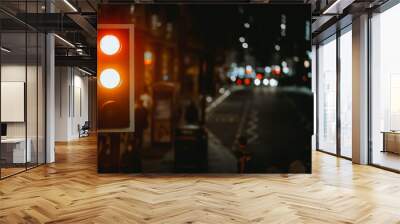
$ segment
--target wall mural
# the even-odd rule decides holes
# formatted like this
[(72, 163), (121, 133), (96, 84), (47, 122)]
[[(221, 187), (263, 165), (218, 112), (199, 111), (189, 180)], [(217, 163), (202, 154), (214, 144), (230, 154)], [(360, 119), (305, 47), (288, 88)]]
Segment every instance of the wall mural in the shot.
[(102, 173), (113, 172), (144, 173), (311, 173), (311, 137), (313, 133), (313, 95), (311, 91), (311, 11), (308, 5), (227, 4), (103, 4), (99, 6), (98, 25), (98, 78), (98, 171)]

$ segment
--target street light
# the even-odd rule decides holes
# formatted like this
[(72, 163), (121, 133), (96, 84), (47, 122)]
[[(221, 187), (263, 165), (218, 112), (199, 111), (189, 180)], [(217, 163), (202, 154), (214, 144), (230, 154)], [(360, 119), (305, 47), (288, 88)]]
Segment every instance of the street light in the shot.
[(287, 67), (283, 67), (282, 71), (284, 74), (288, 74), (289, 72), (289, 68)]
[(269, 82), (270, 86), (273, 87), (279, 86), (278, 85), (278, 81), (275, 79), (271, 79)]
[(267, 79), (263, 79), (263, 84), (264, 86), (268, 86), (269, 84), (269, 80)]
[(304, 62), (304, 66), (305, 68), (309, 68), (310, 66), (310, 61), (306, 60)]
[(264, 70), (266, 74), (267, 72), (267, 74), (271, 73), (272, 70), (270, 66), (266, 66)]

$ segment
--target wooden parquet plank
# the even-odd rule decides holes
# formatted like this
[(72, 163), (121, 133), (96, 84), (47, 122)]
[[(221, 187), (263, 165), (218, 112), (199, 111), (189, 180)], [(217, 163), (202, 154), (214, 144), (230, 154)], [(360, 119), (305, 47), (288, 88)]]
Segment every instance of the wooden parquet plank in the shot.
[(313, 175), (307, 175), (175, 175), (138, 175), (116, 174), (96, 174), (96, 140), (92, 137), (76, 142), (57, 144), (57, 162), (37, 168), (10, 178), (0, 181), (0, 223), (164, 223), (307, 223), (400, 223), (400, 175), (367, 166), (354, 165), (348, 161), (317, 152), (313, 152)]

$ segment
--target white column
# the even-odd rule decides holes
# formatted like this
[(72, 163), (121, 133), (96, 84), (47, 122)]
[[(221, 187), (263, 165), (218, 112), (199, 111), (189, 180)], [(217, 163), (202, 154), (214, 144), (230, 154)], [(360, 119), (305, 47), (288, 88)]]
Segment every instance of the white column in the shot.
[(352, 71), (353, 75), (352, 84), (352, 93), (353, 97), (352, 102), (352, 159), (354, 163), (361, 164), (368, 164), (368, 15), (362, 15), (361, 16), (353, 19), (352, 30)]
[(54, 143), (55, 125), (55, 49), (54, 34), (47, 34), (46, 39), (46, 117), (46, 159), (46, 163), (51, 163), (55, 161), (55, 147)]

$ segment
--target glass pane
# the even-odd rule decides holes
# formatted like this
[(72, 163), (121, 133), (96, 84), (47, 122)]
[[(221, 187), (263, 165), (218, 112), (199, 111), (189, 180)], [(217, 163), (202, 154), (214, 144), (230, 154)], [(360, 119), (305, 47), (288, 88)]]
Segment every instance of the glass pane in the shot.
[(398, 58), (398, 52), (400, 52), (400, 45), (398, 40), (400, 39), (400, 30), (392, 27), (397, 27), (400, 20), (400, 5), (397, 5), (392, 8), (380, 14), (376, 15), (372, 18), (372, 71), (372, 78), (371, 82), (372, 88), (371, 106), (372, 134), (372, 163), (393, 169), (400, 170), (400, 85), (400, 68)]
[[(26, 100), (27, 104), (27, 138), (28, 146), (27, 150), (31, 150), (30, 156), (31, 156), (30, 160), (27, 164), (28, 168), (37, 166), (38, 162), (38, 71), (38, 65), (39, 61), (38, 52), (38, 47), (39, 43), (38, 34), (36, 30), (32, 30), (28, 29), (27, 32), (27, 96)], [(38, 13), (39, 7), (37, 0), (32, 2), (27, 2), (27, 6), (25, 11), (28, 13)], [(38, 23), (38, 16), (28, 17), (32, 24)]]
[(38, 60), (38, 48), (37, 50), (38, 42), (38, 37), (36, 32), (28, 32), (27, 35), (27, 60), (27, 80), (26, 84), (27, 88), (26, 100), (27, 106), (27, 139), (28, 145), (27, 149), (32, 153), (28, 154), (30, 157), (28, 160), (28, 168), (33, 167), (37, 165), (38, 155), (38, 143), (37, 139), (38, 125), (38, 99), (38, 90), (37, 86), (38, 80), (38, 66), (37, 68)]
[(332, 153), (336, 153), (336, 39), (334, 38), (333, 40), (319, 47), (318, 62), (319, 77), (318, 78), (318, 100), (319, 108), (318, 137), (318, 149)]
[(343, 34), (340, 38), (340, 67), (341, 71), (340, 76), (340, 109), (341, 131), (341, 155), (347, 157), (352, 158), (352, 32), (350, 31)]
[[(1, 86), (2, 102), (1, 106), (2, 138), (0, 159), (1, 177), (7, 176), (35, 166), (39, 163), (44, 163), (45, 159), (45, 102), (45, 78), (44, 74), (45, 56), (45, 36), (21, 22), (12, 18), (5, 14), (0, 12), (1, 49)], [(8, 11), (21, 16), (25, 13), (43, 13), (45, 9), (45, 0), (38, 1), (1, 1), (0, 6)], [(38, 17), (26, 17), (33, 25), (39, 21), (32, 21), (39, 18)]]
[(45, 163), (45, 56), (46, 58), (45, 49), (45, 35), (39, 32), (38, 39), (38, 81), (38, 137), (38, 164), (42, 164)]
[[(31, 157), (29, 143), (27, 144), (26, 137), (25, 99), (26, 83), (26, 32), (3, 32), (1, 35), (1, 42), (2, 48), (7, 50), (1, 50), (1, 114), (2, 130), (1, 151), (1, 169), (2, 177), (8, 176), (25, 170), (26, 161), (30, 162)], [(28, 144), (28, 151), (25, 149)]]

